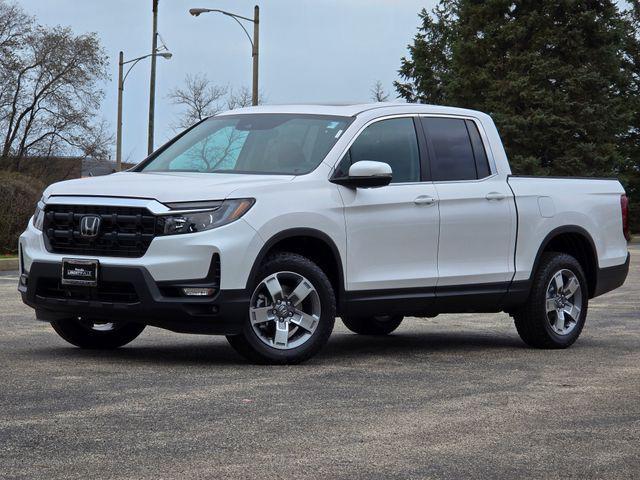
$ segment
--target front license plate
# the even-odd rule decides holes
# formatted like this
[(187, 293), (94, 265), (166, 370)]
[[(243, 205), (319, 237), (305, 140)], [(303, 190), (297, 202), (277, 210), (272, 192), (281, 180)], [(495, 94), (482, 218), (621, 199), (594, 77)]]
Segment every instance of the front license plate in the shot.
[(99, 264), (98, 260), (72, 259), (63, 259), (62, 264), (61, 284), (67, 285), (97, 286), (98, 272)]

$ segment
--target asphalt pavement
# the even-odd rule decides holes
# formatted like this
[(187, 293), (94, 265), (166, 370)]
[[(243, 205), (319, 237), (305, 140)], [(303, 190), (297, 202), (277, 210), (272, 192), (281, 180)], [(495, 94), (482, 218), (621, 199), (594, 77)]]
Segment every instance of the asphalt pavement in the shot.
[(223, 337), (189, 336), (148, 328), (136, 341), (117, 351), (82, 351), (63, 342), (47, 324), (36, 321), (32, 311), (21, 303), (16, 291), (17, 273), (0, 274), (0, 479), (225, 479), (238, 478), (275, 479), (576, 478), (640, 478), (640, 246), (633, 246), (631, 273), (624, 287), (592, 301), (584, 334), (572, 348), (562, 351), (533, 350), (523, 346), (508, 315), (445, 315), (430, 319), (406, 319), (397, 332), (383, 339), (352, 335), (339, 321), (326, 349), (304, 365), (285, 367), (250, 366), (229, 347)]

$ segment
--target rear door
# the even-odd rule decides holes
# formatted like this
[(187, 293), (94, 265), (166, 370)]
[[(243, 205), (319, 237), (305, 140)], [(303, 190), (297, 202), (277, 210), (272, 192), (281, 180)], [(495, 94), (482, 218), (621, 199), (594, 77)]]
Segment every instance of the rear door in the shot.
[[(515, 240), (516, 216), (512, 193), (504, 177), (497, 175), (489, 151), (485, 146), (481, 125), (471, 118), (426, 116), (421, 119), (428, 145), (431, 174), (439, 200), (440, 224), (438, 255), (438, 270), (437, 297), (442, 298), (471, 294), (481, 296), (490, 303), (505, 293), (513, 274), (513, 260)], [(459, 311), (465, 311), (464, 305), (459, 305)]]

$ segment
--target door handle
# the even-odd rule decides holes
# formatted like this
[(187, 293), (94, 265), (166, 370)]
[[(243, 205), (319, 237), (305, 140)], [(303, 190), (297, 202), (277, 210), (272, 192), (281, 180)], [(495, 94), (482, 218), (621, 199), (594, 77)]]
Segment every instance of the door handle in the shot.
[(490, 201), (494, 200), (498, 201), (506, 199), (506, 195), (502, 193), (496, 192), (491, 192), (487, 194), (485, 198)]
[(423, 195), (417, 197), (413, 202), (417, 205), (432, 205), (437, 201), (432, 197), (424, 195)]

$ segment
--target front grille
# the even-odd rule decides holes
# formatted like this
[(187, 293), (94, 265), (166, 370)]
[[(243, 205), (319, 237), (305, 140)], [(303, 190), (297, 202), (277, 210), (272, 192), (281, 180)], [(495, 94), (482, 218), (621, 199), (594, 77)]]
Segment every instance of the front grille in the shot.
[(139, 298), (133, 284), (125, 282), (117, 282), (101, 281), (98, 287), (79, 287), (62, 285), (59, 279), (47, 278), (40, 278), (37, 283), (36, 295), (40, 297), (52, 299), (65, 300), (95, 301), (111, 303), (122, 303), (131, 304), (139, 302)]
[[(150, 244), (156, 235), (157, 219), (147, 208), (131, 207), (68, 205), (47, 205), (45, 210), (44, 231), (47, 241), (47, 249), (52, 253), (104, 256), (129, 257), (140, 257), (145, 254)], [(80, 220), (87, 215), (95, 215), (101, 217), (101, 225), (97, 236), (90, 238), (80, 235)]]

